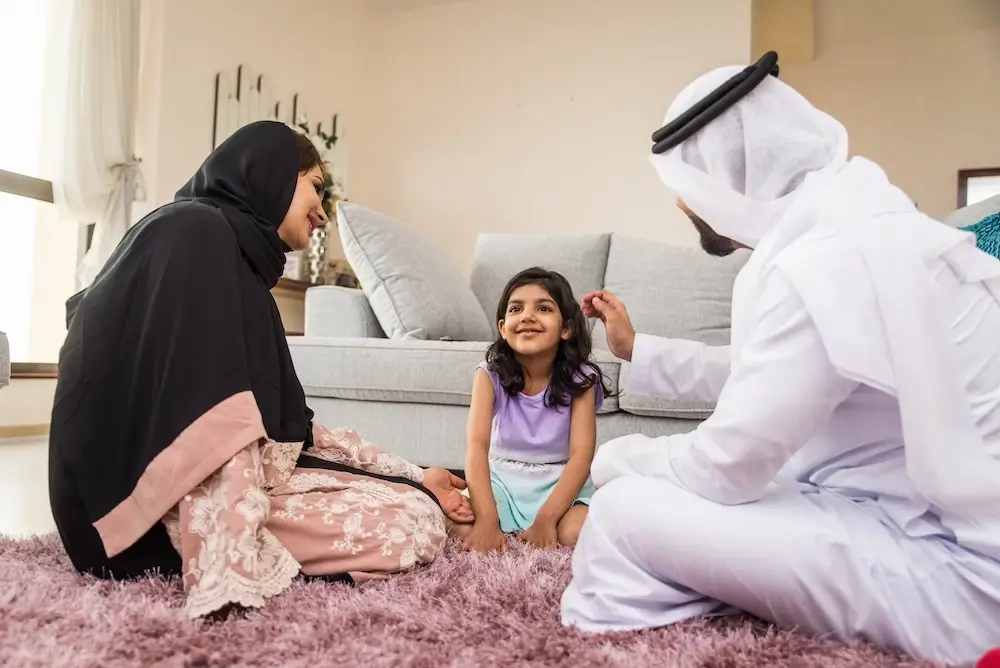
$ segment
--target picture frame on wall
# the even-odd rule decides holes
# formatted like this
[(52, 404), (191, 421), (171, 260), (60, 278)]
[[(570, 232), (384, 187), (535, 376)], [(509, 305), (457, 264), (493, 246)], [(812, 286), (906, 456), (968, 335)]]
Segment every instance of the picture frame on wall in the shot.
[(1000, 167), (958, 170), (958, 179), (957, 208), (962, 208), (996, 196), (1000, 195)]

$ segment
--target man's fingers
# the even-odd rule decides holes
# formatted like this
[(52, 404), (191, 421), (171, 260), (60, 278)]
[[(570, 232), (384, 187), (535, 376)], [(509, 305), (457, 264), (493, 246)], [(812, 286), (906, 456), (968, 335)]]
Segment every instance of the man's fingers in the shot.
[(466, 489), (467, 485), (466, 481), (460, 477), (454, 474), (450, 474), (451, 476), (451, 483), (455, 488), (460, 489)]
[(602, 321), (606, 322), (610, 317), (614, 317), (615, 313), (614, 305), (602, 298), (595, 298), (594, 305), (595, 310)]
[(602, 291), (598, 298), (608, 307), (613, 310), (625, 312), (625, 308), (623, 302), (612, 293), (607, 291)]
[(608, 319), (615, 316), (615, 307), (609, 302), (604, 300), (603, 298), (598, 297), (593, 300), (594, 308), (599, 318), (607, 324)]

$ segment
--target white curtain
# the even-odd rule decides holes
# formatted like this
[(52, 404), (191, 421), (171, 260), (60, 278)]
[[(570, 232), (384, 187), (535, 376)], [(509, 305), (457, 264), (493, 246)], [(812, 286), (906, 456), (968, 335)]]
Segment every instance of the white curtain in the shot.
[(50, 0), (47, 70), (47, 129), (54, 202), (62, 219), (74, 220), (83, 225), (96, 224), (91, 245), (78, 270), (79, 288), (88, 287), (131, 225), (132, 203), (141, 196), (143, 186), (139, 162), (134, 153), (140, 55), (140, 0)]

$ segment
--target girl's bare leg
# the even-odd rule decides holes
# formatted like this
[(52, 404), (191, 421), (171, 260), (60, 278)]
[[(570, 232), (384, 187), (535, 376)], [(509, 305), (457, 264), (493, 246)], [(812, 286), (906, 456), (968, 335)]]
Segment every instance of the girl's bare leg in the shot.
[(571, 507), (563, 516), (560, 520), (557, 526), (557, 539), (560, 546), (573, 547), (576, 543), (588, 512), (588, 505), (578, 503)]

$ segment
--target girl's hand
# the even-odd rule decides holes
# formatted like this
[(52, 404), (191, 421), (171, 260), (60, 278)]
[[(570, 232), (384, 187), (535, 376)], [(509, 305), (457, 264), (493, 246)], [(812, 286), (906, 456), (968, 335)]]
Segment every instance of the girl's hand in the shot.
[(557, 524), (553, 521), (538, 517), (532, 525), (526, 530), (518, 535), (518, 539), (539, 548), (545, 549), (557, 547)]
[(477, 551), (485, 554), (494, 551), (505, 551), (508, 547), (507, 538), (496, 522), (476, 522), (473, 526), (472, 530), (465, 542), (466, 549)]
[(453, 521), (460, 524), (474, 522), (474, 514), (469, 499), (458, 491), (466, 487), (466, 482), (446, 469), (434, 467), (424, 470), (424, 486), (436, 496), (446, 516)]

